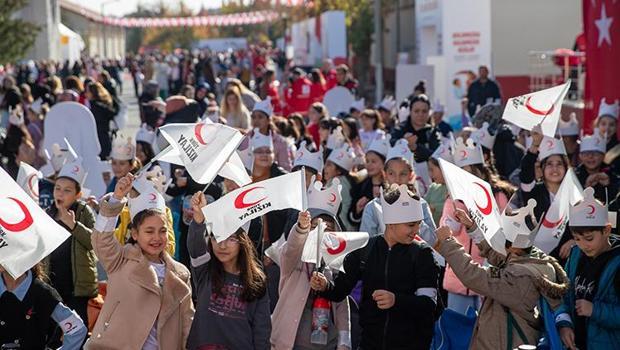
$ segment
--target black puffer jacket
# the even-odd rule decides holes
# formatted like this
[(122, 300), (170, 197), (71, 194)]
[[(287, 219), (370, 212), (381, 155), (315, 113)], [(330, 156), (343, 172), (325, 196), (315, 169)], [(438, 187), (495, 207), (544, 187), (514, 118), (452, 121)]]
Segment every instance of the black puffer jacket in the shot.
[[(343, 300), (353, 289), (358, 281), (363, 281), (362, 298), (360, 309), (359, 322), (362, 328), (361, 348), (365, 350), (380, 349), (398, 350), (403, 349), (429, 349), (433, 334), (435, 303), (428, 297), (414, 294), (421, 288), (438, 288), (439, 268), (434, 259), (431, 248), (426, 244), (415, 241), (409, 245), (396, 244), (390, 249), (382, 234), (371, 238), (366, 249), (357, 250), (348, 254), (343, 262), (346, 273), (340, 273), (334, 282), (330, 282), (328, 289), (321, 294), (330, 300), (338, 302)], [(373, 292), (380, 289), (389, 291), (395, 294), (395, 304), (388, 310), (380, 310), (372, 297)], [(368, 255), (363, 265), (364, 255)]]

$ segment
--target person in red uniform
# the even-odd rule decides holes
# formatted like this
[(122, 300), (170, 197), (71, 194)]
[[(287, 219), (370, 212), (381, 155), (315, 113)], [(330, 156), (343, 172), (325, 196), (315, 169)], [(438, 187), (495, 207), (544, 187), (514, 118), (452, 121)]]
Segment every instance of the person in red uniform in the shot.
[(358, 83), (351, 75), (349, 69), (345, 64), (341, 64), (336, 68), (337, 82), (337, 86), (342, 86), (350, 90), (353, 95), (356, 95), (356, 91), (358, 87)]
[(327, 91), (336, 86), (338, 82), (336, 71), (333, 67), (333, 61), (328, 58), (323, 61), (323, 65), (321, 68), (321, 72), (325, 79), (325, 91)]
[(288, 92), (285, 97), (288, 107), (288, 113), (297, 113), (306, 114), (311, 104), (310, 93), (312, 83), (307, 79), (303, 70), (299, 68), (295, 68), (292, 74)]
[(326, 83), (324, 77), (319, 69), (316, 68), (311, 71), (310, 77), (312, 82), (310, 92), (310, 99), (312, 103), (317, 102), (322, 102), (324, 95), (326, 91)]

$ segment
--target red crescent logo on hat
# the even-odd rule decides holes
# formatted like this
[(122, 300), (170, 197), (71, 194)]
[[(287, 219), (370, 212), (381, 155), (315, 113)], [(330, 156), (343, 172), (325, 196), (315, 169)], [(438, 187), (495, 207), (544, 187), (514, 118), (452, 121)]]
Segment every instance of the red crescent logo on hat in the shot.
[(342, 253), (346, 248), (346, 244), (347, 246), (346, 240), (342, 237), (338, 235), (331, 233), (330, 234), (330, 235), (338, 240), (338, 246), (334, 248), (331, 248), (324, 243), (326, 247), (326, 251), (331, 255), (336, 255)]
[(65, 332), (69, 332), (68, 331), (72, 330), (73, 326), (74, 325), (70, 322), (67, 322), (64, 324), (65, 328)]
[(592, 210), (588, 213), (586, 214), (590, 215), (594, 214), (595, 210), (595, 207), (592, 205), (588, 205), (588, 207)]
[(257, 204), (267, 198), (268, 197), (264, 197), (258, 200), (253, 202), (247, 203), (244, 200), (246, 195), (251, 192), (257, 189), (264, 189), (264, 187), (254, 187), (243, 191), (238, 195), (234, 201), (234, 207), (238, 209), (243, 209)]
[(342, 160), (344, 156), (344, 152), (340, 152), (336, 157), (335, 159), (340, 160)]
[(545, 116), (553, 112), (554, 108), (554, 104), (553, 103), (549, 109), (545, 111), (536, 109), (530, 105), (532, 96), (530, 96), (526, 99), (525, 106), (531, 113), (536, 115)]
[(303, 154), (303, 150), (300, 150), (298, 153), (297, 159), (298, 157), (298, 159), (303, 157), (304, 153)]
[(35, 179), (38, 179), (36, 172), (35, 174), (31, 174), (27, 179), (27, 184), (30, 191), (34, 196), (38, 198), (39, 196), (38, 183), (35, 184)]
[(207, 145), (207, 144), (202, 137), (202, 129), (204, 125), (203, 123), (198, 123), (195, 127), (194, 131), (195, 135), (196, 138), (199, 143), (203, 145)]
[(333, 193), (332, 192), (329, 200), (330, 203), (332, 203), (336, 202), (337, 196)]
[(80, 171), (80, 167), (77, 165), (75, 165), (72, 171), (72, 173), (76, 174), (76, 176), (79, 171)]
[(150, 200), (155, 200), (157, 199), (157, 195), (155, 193), (151, 193), (149, 194), (150, 196)]
[(467, 152), (464, 150), (462, 150), (461, 153), (461, 159), (465, 159), (467, 156)]
[(547, 144), (548, 149), (552, 149), (554, 145), (554, 141), (553, 140), (549, 140), (548, 139)]
[(17, 232), (23, 231), (30, 227), (33, 223), (33, 219), (28, 209), (24, 203), (17, 199), (12, 197), (7, 198), (13, 200), (17, 204), (24, 215), (24, 219), (19, 222), (13, 224), (5, 222), (4, 220), (0, 218), (0, 225), (6, 229), (10, 231)]
[(485, 215), (489, 215), (491, 213), (492, 209), (492, 205), (490, 193), (488, 191), (485, 186), (477, 182), (472, 183), (478, 185), (484, 192), (486, 196), (486, 200), (487, 202), (485, 206), (481, 207), (478, 203), (474, 201), (474, 202), (479, 210)]
[(549, 228), (554, 228), (558, 226), (563, 220), (563, 217), (556, 221), (548, 221), (546, 215), (544, 219), (543, 218), (542, 226)]

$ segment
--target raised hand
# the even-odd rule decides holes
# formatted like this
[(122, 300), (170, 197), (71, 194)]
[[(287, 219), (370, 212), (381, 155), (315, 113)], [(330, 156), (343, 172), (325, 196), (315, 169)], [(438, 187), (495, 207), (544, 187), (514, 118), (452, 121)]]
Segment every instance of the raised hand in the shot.
[(132, 184), (135, 178), (134, 174), (129, 173), (124, 177), (118, 180), (113, 195), (114, 198), (120, 201), (121, 200), (130, 192), (132, 188)]
[(297, 225), (299, 229), (304, 230), (308, 230), (311, 226), (311, 216), (309, 212), (308, 211), (304, 211), (299, 213), (298, 218)]
[(193, 219), (195, 223), (202, 224), (205, 220), (205, 216), (201, 209), (207, 205), (207, 201), (203, 192), (199, 191), (192, 196), (191, 201), (191, 205), (193, 213)]

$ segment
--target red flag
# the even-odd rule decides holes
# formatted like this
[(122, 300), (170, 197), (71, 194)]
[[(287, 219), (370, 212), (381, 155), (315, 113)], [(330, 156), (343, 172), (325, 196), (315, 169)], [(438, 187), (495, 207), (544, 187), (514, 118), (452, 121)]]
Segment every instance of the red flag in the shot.
[(603, 97), (610, 103), (620, 98), (620, 67), (620, 59), (620, 1), (614, 0), (583, 0), (583, 12), (584, 32), (586, 39), (586, 76), (584, 121), (583, 126), (586, 132), (591, 133), (594, 120), (597, 116), (600, 103)]

